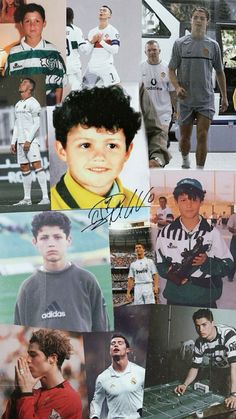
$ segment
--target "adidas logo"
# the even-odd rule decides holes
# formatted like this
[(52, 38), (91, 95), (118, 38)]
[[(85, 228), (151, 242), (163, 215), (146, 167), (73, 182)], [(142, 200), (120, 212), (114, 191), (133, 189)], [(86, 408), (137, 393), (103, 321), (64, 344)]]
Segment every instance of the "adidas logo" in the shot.
[(41, 317), (43, 320), (53, 318), (59, 318), (66, 317), (66, 313), (63, 311), (61, 311), (61, 309), (59, 305), (58, 305), (56, 301), (53, 301), (52, 304), (49, 305), (45, 312), (46, 313), (43, 313)]

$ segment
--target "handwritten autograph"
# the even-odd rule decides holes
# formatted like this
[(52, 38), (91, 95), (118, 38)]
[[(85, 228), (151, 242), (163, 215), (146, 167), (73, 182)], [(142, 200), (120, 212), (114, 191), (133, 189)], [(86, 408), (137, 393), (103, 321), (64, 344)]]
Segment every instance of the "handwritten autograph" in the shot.
[[(126, 198), (126, 195), (120, 193), (104, 198), (91, 208), (88, 214), (88, 219), (92, 222), (84, 228), (82, 232), (90, 228), (92, 230), (93, 230), (106, 223), (111, 224), (119, 219), (127, 219), (133, 212), (137, 212), (145, 206), (145, 202), (147, 198), (147, 205), (153, 202), (155, 195), (152, 193), (153, 187), (144, 195), (144, 191), (141, 191), (137, 196), (137, 188), (134, 192), (128, 204), (124, 208), (123, 204)], [(113, 206), (111, 207), (113, 201), (113, 197), (119, 197), (120, 199), (119, 204), (115, 207)], [(100, 208), (101, 204), (105, 203), (106, 207)]]

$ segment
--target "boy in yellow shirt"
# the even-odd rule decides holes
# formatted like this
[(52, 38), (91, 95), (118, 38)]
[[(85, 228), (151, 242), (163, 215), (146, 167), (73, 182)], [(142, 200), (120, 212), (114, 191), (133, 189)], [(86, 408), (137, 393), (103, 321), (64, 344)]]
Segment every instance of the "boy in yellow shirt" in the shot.
[(67, 163), (68, 169), (59, 182), (51, 190), (51, 209), (90, 208), (105, 208), (142, 206), (143, 202), (137, 195), (124, 187), (118, 177), (133, 148), (132, 140), (141, 126), (141, 115), (130, 106), (130, 98), (125, 95), (121, 87), (114, 86), (100, 88), (96, 87), (90, 90), (74, 91), (67, 96), (61, 107), (56, 108), (53, 115), (53, 122), (56, 134), (56, 149), (58, 157)]

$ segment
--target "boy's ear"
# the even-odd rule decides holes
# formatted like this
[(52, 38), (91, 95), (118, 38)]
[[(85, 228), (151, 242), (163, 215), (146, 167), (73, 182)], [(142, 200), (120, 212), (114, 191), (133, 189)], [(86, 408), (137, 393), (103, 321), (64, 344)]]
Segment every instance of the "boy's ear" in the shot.
[(133, 144), (131, 141), (131, 144), (129, 146), (127, 151), (126, 152), (125, 161), (127, 161), (130, 156), (131, 152), (133, 148)]
[(56, 140), (55, 143), (55, 148), (57, 155), (61, 160), (66, 161), (67, 161), (67, 155), (66, 151), (62, 145), (60, 141)]
[(44, 29), (45, 28), (47, 23), (46, 20), (45, 20), (43, 24)]
[(32, 239), (32, 244), (35, 245), (36, 245), (37, 241), (34, 236)]

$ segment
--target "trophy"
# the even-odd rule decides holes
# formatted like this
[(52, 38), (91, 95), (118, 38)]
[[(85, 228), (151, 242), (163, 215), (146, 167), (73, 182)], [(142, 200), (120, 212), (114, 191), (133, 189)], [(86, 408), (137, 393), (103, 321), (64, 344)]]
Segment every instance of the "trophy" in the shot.
[(192, 268), (192, 263), (195, 257), (199, 256), (199, 255), (204, 253), (208, 250), (209, 246), (209, 244), (204, 244), (203, 246), (203, 237), (201, 236), (197, 238), (196, 243), (192, 249), (188, 250), (185, 248), (181, 255), (183, 259), (181, 263), (174, 263), (172, 264), (170, 269), (167, 273), (166, 278), (171, 281), (178, 285), (184, 284), (190, 275), (189, 273)]

